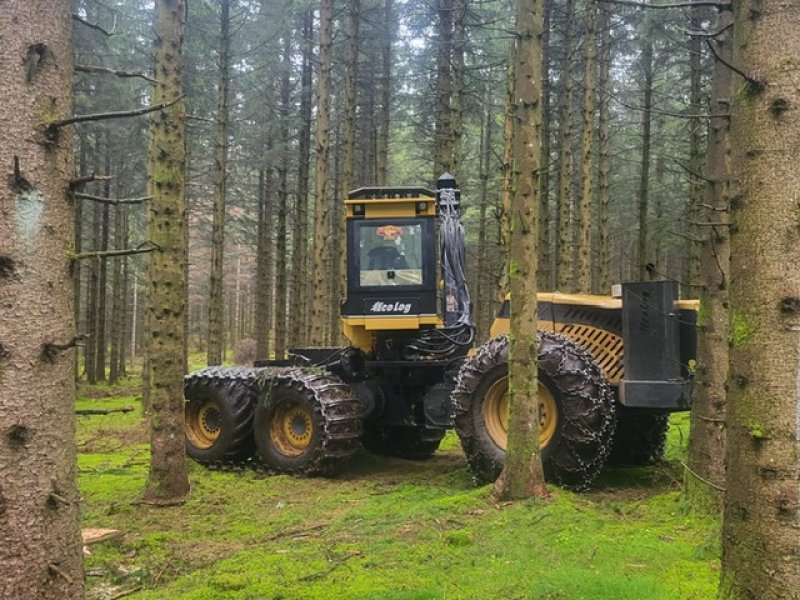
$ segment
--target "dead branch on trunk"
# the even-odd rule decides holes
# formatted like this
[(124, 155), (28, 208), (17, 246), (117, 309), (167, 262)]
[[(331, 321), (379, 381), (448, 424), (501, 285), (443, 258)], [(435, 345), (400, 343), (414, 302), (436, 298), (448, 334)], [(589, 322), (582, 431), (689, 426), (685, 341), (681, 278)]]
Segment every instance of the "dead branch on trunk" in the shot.
[(115, 35), (116, 25), (116, 15), (113, 21), (111, 30), (107, 30), (100, 26), (94, 23), (88, 21), (76, 14), (72, 14), (72, 19), (77, 22), (80, 23), (89, 28), (97, 31), (108, 37)]
[(170, 101), (163, 103), (125, 111), (114, 111), (75, 116), (50, 122), (46, 127), (47, 132), (50, 139), (54, 137), (58, 129), (76, 123), (134, 117), (165, 109), (181, 100), (185, 95), (181, 95)]
[(90, 258), (101, 258), (127, 256), (132, 255), (146, 253), (162, 249), (161, 247), (150, 240), (141, 243), (137, 248), (131, 248), (119, 250), (101, 251), (93, 251), (75, 254), (70, 257), (73, 261), (78, 260), (82, 260)]
[(107, 198), (100, 196), (82, 193), (73, 193), (74, 197), (95, 202), (113, 205), (115, 206), (120, 205), (137, 204), (149, 201), (153, 198), (150, 195), (140, 197), (117, 199)]
[(140, 78), (153, 84), (159, 83), (159, 81), (142, 72), (120, 70), (96, 65), (90, 65), (76, 64), (74, 68), (77, 71), (89, 73), (96, 73), (114, 75), (123, 78)]
[(100, 181), (111, 180), (113, 176), (107, 175), (98, 175), (93, 173), (88, 175), (77, 177), (70, 180), (69, 186), (70, 190), (74, 190), (81, 186), (94, 181)]
[(730, 8), (730, 2), (726, 2), (714, 0), (701, 0), (685, 2), (681, 2), (658, 4), (653, 4), (646, 2), (640, 2), (633, 0), (601, 0), (601, 2), (608, 4), (612, 4), (642, 8), (665, 9), (680, 8), (703, 7), (708, 6), (722, 8)]

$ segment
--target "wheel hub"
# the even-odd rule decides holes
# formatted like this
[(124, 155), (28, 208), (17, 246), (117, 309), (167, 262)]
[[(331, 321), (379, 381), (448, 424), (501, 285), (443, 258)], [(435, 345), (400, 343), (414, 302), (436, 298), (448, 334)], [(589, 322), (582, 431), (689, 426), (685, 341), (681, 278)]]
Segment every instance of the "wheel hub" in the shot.
[(200, 449), (207, 449), (214, 445), (219, 437), (221, 429), (221, 416), (218, 408), (214, 402), (210, 401), (206, 401), (200, 404), (194, 403), (189, 403), (186, 408), (185, 420), (186, 418), (185, 430), (191, 444)]
[[(489, 389), (484, 400), (484, 422), (487, 432), (495, 444), (503, 450), (507, 447), (509, 405), (508, 384), (508, 377), (502, 377), (493, 383)], [(538, 393), (540, 436), (540, 447), (544, 449), (551, 440), (555, 432), (558, 420), (557, 406), (554, 398), (547, 386), (539, 382)]]
[(269, 432), (272, 444), (282, 454), (290, 456), (298, 456), (307, 450), (311, 443), (314, 431), (312, 416), (305, 407), (295, 402), (282, 404), (275, 409)]

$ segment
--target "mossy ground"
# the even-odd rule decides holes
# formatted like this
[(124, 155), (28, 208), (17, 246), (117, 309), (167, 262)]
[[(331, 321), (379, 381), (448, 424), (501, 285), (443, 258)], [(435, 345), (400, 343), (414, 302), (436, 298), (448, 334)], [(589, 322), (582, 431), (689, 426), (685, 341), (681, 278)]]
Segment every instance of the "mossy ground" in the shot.
[(681, 453), (689, 434), (686, 416), (675, 418), (670, 433), (669, 464), (653, 468), (608, 470), (592, 493), (576, 494), (554, 488), (554, 500), (498, 505), (492, 500), (490, 486), (474, 488), (455, 437), (450, 434), (432, 460), (420, 463), (374, 457), (365, 453), (353, 460), (339, 477), (332, 479), (298, 479), (285, 476), (265, 477), (254, 472), (234, 473), (212, 472), (191, 463), (192, 492), (185, 506), (156, 508), (135, 503), (144, 486), (148, 465), (147, 435), (136, 394), (79, 400), (79, 407), (111, 408), (134, 404), (135, 413), (79, 417), (78, 434), (83, 527), (113, 527), (125, 532), (121, 538), (91, 546), (86, 561), (89, 598), (110, 598), (133, 589), (132, 599), (385, 599), (605, 599), (622, 600), (713, 599), (718, 571), (718, 523), (688, 513), (679, 486)]

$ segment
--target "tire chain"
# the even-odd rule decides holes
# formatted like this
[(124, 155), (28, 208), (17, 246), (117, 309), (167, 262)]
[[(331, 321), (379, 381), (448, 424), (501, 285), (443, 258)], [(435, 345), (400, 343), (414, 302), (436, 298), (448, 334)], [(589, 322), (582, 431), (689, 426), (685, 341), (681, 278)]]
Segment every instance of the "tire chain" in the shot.
[[(609, 453), (615, 425), (615, 407), (611, 390), (600, 370), (595, 364), (593, 356), (572, 340), (561, 335), (541, 331), (539, 335), (553, 342), (552, 350), (565, 350), (561, 352), (542, 353), (542, 343), (540, 338), (538, 363), (558, 358), (558, 363), (551, 366), (551, 371), (557, 375), (551, 379), (560, 392), (583, 398), (589, 406), (583, 412), (575, 412), (575, 406), (567, 406), (570, 421), (582, 435), (577, 437), (567, 436), (563, 440), (573, 464), (553, 460), (553, 465), (559, 469), (553, 473), (557, 483), (569, 489), (578, 491), (587, 489), (605, 463)], [(468, 413), (472, 396), (480, 382), (481, 376), (503, 363), (502, 355), (509, 342), (506, 335), (493, 338), (482, 345), (474, 356), (466, 362), (459, 374), (454, 395), (454, 416), (456, 420)], [(498, 473), (503, 468), (488, 456), (470, 456), (473, 440), (462, 439), (470, 468), (478, 484), (492, 472)], [(599, 425), (587, 426), (586, 421), (593, 422), (596, 409), (605, 405), (608, 409), (601, 415), (602, 421)], [(592, 450), (590, 454), (586, 454), (587, 447)], [(576, 365), (588, 365), (582, 369)]]
[[(348, 386), (334, 375), (319, 371), (310, 372), (295, 368), (253, 367), (210, 367), (184, 376), (184, 388), (190, 380), (201, 380), (205, 383), (224, 384), (233, 381), (243, 383), (252, 389), (255, 396), (253, 403), (253, 411), (258, 402), (265, 400), (269, 397), (270, 391), (277, 381), (304, 381), (306, 389), (313, 391), (322, 408), (323, 426), (326, 441), (329, 437), (331, 424), (346, 419), (337, 418), (330, 414), (336, 406), (337, 394), (332, 399), (325, 392), (344, 388), (349, 396), (350, 409), (351, 413), (350, 418), (355, 423), (349, 428), (353, 433), (349, 439), (351, 448), (346, 455), (353, 455), (360, 447), (359, 439), (361, 434), (360, 406), (349, 390)], [(199, 462), (208, 470), (226, 472), (239, 472), (252, 471), (261, 476), (277, 475), (281, 472), (266, 465), (255, 451), (252, 455), (236, 460)], [(322, 457), (322, 461), (344, 460), (342, 452)], [(330, 471), (336, 465), (325, 465)], [(308, 473), (298, 472), (294, 475), (303, 475)]]

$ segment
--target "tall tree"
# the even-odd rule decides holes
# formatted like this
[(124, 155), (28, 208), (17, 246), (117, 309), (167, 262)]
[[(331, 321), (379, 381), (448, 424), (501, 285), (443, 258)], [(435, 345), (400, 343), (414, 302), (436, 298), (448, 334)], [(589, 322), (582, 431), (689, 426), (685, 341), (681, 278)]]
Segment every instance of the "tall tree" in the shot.
[(498, 245), (501, 256), (501, 263), (500, 274), (497, 281), (497, 301), (502, 302), (509, 290), (510, 252), (511, 215), (515, 181), (514, 160), (515, 114), (514, 104), (515, 100), (515, 67), (516, 45), (512, 42), (506, 73), (506, 92), (504, 102), (503, 139), (501, 204), (499, 212), (498, 225)]
[(597, 274), (595, 281), (595, 291), (601, 293), (608, 293), (611, 285), (609, 239), (610, 185), (610, 162), (611, 150), (609, 125), (610, 113), (608, 85), (611, 59), (611, 12), (608, 6), (602, 4), (600, 8), (601, 20), (599, 28), (601, 33), (601, 47), (599, 59), (598, 86), (600, 91), (598, 121), (598, 171), (598, 241)]
[(435, 89), (434, 124), (434, 168), (433, 179), (438, 178), (441, 174), (452, 170), (451, 122), (451, 110), (450, 106), (452, 81), (451, 76), (453, 36), (453, 6), (454, 0), (436, 0), (437, 28)]
[(733, 60), (732, 33), (733, 16), (730, 7), (720, 8), (717, 27), (720, 32), (713, 42), (720, 58), (714, 65), (711, 94), (705, 194), (703, 200), (704, 207), (698, 207), (697, 218), (709, 225), (695, 228), (699, 240), (699, 281), (703, 281), (700, 298), (701, 306), (698, 333), (698, 357), (692, 406), (688, 458), (689, 471), (686, 481), (687, 494), (693, 506), (703, 511), (718, 512), (721, 506), (722, 490), (725, 485), (725, 409), (727, 389), (730, 330), (729, 292), (730, 280), (730, 251), (728, 169), (731, 83), (732, 73), (727, 65)]
[(333, 0), (320, 0), (319, 33), (319, 74), (317, 92), (317, 113), (315, 137), (316, 160), (315, 165), (315, 210), (314, 233), (314, 293), (310, 312), (311, 318), (311, 332), (310, 343), (315, 346), (322, 346), (325, 342), (325, 330), (327, 311), (331, 309), (331, 299), (327, 296), (328, 270), (326, 266), (326, 241), (328, 230), (329, 201), (328, 192), (330, 141), (330, 99), (331, 91)]
[(230, 40), (230, 0), (220, 0), (220, 22), (219, 73), (216, 124), (214, 170), (214, 195), (209, 298), (207, 361), (209, 365), (219, 365), (223, 362), (225, 343), (224, 321), (223, 268), (225, 217), (225, 209), (227, 185), (228, 127)]
[(539, 289), (552, 289), (551, 279), (552, 275), (550, 251), (550, 217), (549, 213), (550, 185), (550, 152), (551, 146), (550, 139), (551, 135), (550, 122), (551, 118), (550, 103), (551, 99), (550, 70), (550, 31), (552, 19), (553, 0), (544, 0), (544, 7), (542, 42), (542, 101), (541, 160), (539, 226), (538, 255), (538, 283)]
[[(96, 327), (97, 337), (96, 349), (95, 376), (95, 381), (105, 381), (107, 340), (107, 258), (101, 255), (98, 259), (97, 316), (97, 323)], [(103, 253), (107, 252), (109, 248), (110, 203), (103, 203), (102, 208), (101, 230), (99, 251)], [(104, 132), (104, 172), (111, 177), (112, 171), (112, 148), (110, 132), (107, 128)], [(106, 179), (103, 185), (103, 195), (107, 200), (111, 200), (111, 179)]]
[(314, 19), (313, 8), (308, 8), (303, 14), (301, 20), (302, 43), (301, 86), (300, 95), (300, 122), (298, 148), (297, 194), (294, 215), (296, 233), (293, 237), (293, 264), (292, 291), (291, 295), (294, 300), (294, 308), (290, 313), (289, 331), (292, 336), (291, 344), (305, 343), (308, 326), (307, 318), (309, 291), (307, 274), (309, 269), (308, 250), (308, 208), (310, 139), (312, 120), (313, 45)]
[(465, 56), (467, 37), (466, 29), (467, 9), (467, 0), (453, 0), (453, 34), (451, 66), (449, 141), (450, 140), (451, 165), (449, 170), (456, 180), (460, 180), (461, 172), (463, 145), (463, 132), (465, 117), (464, 98), (465, 84)]
[(276, 246), (275, 255), (276, 272), (274, 292), (275, 304), (275, 359), (285, 359), (287, 335), (287, 273), (286, 244), (288, 201), (288, 167), (289, 129), (291, 90), (291, 54), (292, 50), (291, 37), (285, 34), (281, 66), (279, 113), (280, 117), (278, 126), (281, 149), (277, 167), (278, 183), (277, 226), (275, 233)]
[(495, 486), (495, 493), (501, 499), (517, 499), (547, 495), (540, 452), (537, 362), (538, 341), (537, 326), (537, 250), (541, 147), (541, 108), (543, 0), (517, 0), (516, 30), (517, 46), (515, 64), (515, 126), (514, 160), (515, 188), (512, 203), (512, 215), (510, 284), (512, 297), (525, 300), (514, 304), (512, 311), (509, 356), (509, 382), (510, 408), (508, 420), (508, 440), (505, 467)]
[(0, 184), (0, 203), (4, 208), (0, 224), (0, 359), (0, 516), (2, 523), (0, 597), (30, 599), (82, 598), (84, 585), (76, 468), (74, 397), (74, 362), (75, 330), (73, 308), (73, 284), (67, 252), (73, 245), (73, 209), (67, 198), (73, 166), (71, 129), (44, 132), (42, 114), (57, 119), (71, 117), (73, 61), (71, 35), (71, 3), (65, 0), (11, 0), (0, 4), (0, 76), (2, 80), (0, 124), (0, 162), (3, 174)]
[(730, 140), (731, 156), (731, 256), (730, 301), (732, 324), (727, 420), (727, 470), (722, 545), (721, 599), (786, 600), (800, 597), (800, 484), (797, 479), (800, 468), (800, 284), (800, 216), (797, 199), (800, 195), (800, 171), (796, 168), (800, 146), (800, 122), (795, 111), (800, 102), (800, 89), (797, 84), (797, 62), (800, 55), (800, 16), (795, 5), (776, 0), (744, 0), (734, 5), (733, 64), (747, 76), (733, 100)]
[(573, 290), (572, 279), (572, 255), (573, 251), (571, 230), (572, 218), (572, 176), (573, 168), (572, 147), (573, 91), (572, 68), (572, 52), (575, 24), (575, 0), (566, 0), (565, 11), (564, 53), (561, 70), (561, 102), (559, 112), (559, 160), (556, 263), (556, 288), (564, 292)]
[(584, 84), (581, 171), (582, 188), (579, 209), (578, 266), (577, 291), (589, 294), (592, 290), (591, 250), (592, 208), (594, 193), (594, 169), (595, 101), (596, 57), (597, 53), (596, 36), (597, 5), (595, 0), (587, 0), (585, 19), (585, 71)]
[(389, 137), (391, 113), (392, 81), (392, 46), (397, 26), (393, 8), (393, 0), (384, 0), (383, 19), (381, 37), (381, 103), (378, 128), (377, 147), (376, 184), (385, 185), (387, 181)]
[(641, 60), (641, 66), (644, 86), (641, 118), (642, 136), (642, 148), (638, 192), (638, 207), (639, 223), (637, 261), (639, 279), (643, 280), (647, 277), (648, 251), (648, 235), (649, 183), (651, 146), (651, 121), (653, 86), (653, 26), (649, 16), (645, 18), (647, 23), (643, 30)]
[(151, 119), (150, 146), (150, 170), (152, 181), (152, 195), (148, 225), (149, 237), (157, 249), (150, 254), (148, 310), (148, 376), (143, 385), (149, 389), (150, 406), (151, 464), (143, 498), (146, 503), (168, 504), (182, 501), (189, 489), (184, 443), (184, 403), (183, 392), (185, 327), (187, 250), (184, 235), (186, 203), (184, 178), (185, 166), (185, 111), (183, 101), (183, 58), (182, 51), (185, 0), (156, 0), (154, 10), (155, 55), (153, 101), (158, 104), (173, 102), (170, 106), (154, 113)]

